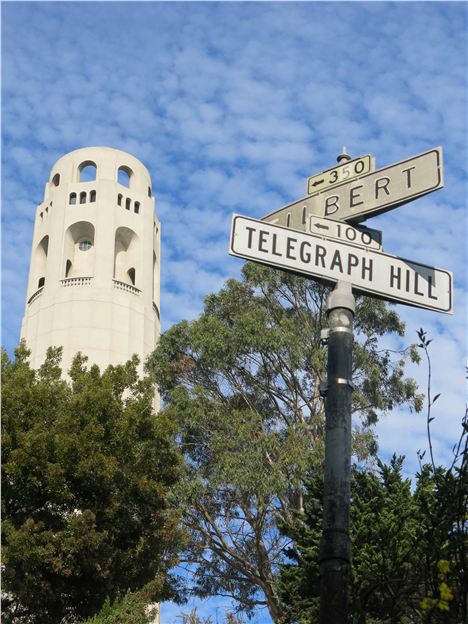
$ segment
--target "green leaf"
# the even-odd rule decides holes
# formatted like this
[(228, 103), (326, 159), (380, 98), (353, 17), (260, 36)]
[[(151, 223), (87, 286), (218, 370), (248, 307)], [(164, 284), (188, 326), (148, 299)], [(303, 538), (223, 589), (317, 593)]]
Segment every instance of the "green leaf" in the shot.
[(5, 622), (58, 623), (90, 616), (99, 610), (107, 597), (112, 601), (127, 591), (145, 588), (147, 602), (175, 596), (179, 589), (168, 573), (184, 543), (184, 534), (179, 525), (179, 513), (169, 506), (169, 493), (182, 475), (181, 458), (174, 441), (177, 426), (168, 414), (156, 415), (152, 409), (154, 390), (149, 379), (138, 379), (135, 359), (122, 366), (110, 367), (102, 373), (95, 366), (87, 370), (84, 357), (78, 356), (71, 366), (71, 382), (62, 381), (60, 374), (60, 349), (49, 350), (45, 362), (37, 372), (30, 369), (24, 347), (20, 344), (15, 361), (2, 357), (2, 436), (4, 447), (2, 468), (3, 536), (3, 585), (8, 598), (2, 615)]

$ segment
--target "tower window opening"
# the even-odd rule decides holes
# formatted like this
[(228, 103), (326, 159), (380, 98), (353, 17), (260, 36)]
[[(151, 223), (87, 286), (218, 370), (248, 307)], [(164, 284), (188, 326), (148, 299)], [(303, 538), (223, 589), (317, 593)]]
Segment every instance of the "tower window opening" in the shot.
[(86, 203), (86, 192), (81, 192), (80, 195), (80, 204), (82, 204)]
[(134, 207), (134, 212), (138, 214), (140, 209), (140, 204), (139, 202), (135, 202)]
[(150, 197), (151, 199), (152, 195), (152, 191), (150, 186), (148, 186), (148, 197)]
[(127, 198), (126, 201), (126, 206), (125, 206), (127, 210), (130, 210), (131, 205), (131, 201), (130, 198)]
[(41, 239), (34, 252), (34, 256), (32, 264), (34, 268), (33, 279), (32, 277), (31, 286), (34, 287), (37, 283), (37, 288), (44, 286), (47, 269), (47, 261), (49, 242), (49, 236), (47, 235)]
[(40, 215), (41, 220), (43, 220), (43, 212), (41, 212)]
[(120, 207), (122, 205), (122, 201), (123, 197), (122, 194), (119, 193), (118, 195), (117, 202)]
[(56, 173), (52, 179), (52, 185), (58, 187), (60, 183), (60, 174)]
[(45, 213), (48, 214), (48, 207), (45, 208)]
[(65, 274), (65, 278), (67, 278), (69, 277), (72, 266), (72, 263), (70, 259), (68, 259), (66, 263)]
[(133, 174), (132, 170), (125, 166), (123, 166), (118, 169), (118, 175), (117, 179), (118, 183), (129, 188), (130, 188), (131, 179)]
[(97, 171), (96, 164), (91, 161), (85, 161), (78, 167), (79, 173), (79, 182), (83, 182), (92, 181), (96, 180)]
[(94, 190), (93, 189), (90, 193), (90, 202), (95, 202), (96, 200), (96, 191)]
[(87, 251), (92, 248), (93, 244), (92, 243), (89, 239), (84, 239), (80, 241), (79, 240), (78, 246), (81, 252), (82, 251)]
[(76, 193), (71, 193), (69, 197), (69, 204), (72, 205), (76, 204), (77, 197)]
[[(95, 235), (95, 229), (92, 223), (85, 221), (78, 221), (69, 226), (65, 234), (64, 241), (63, 256), (65, 265), (62, 269), (69, 273), (64, 277), (90, 277), (94, 275), (95, 261), (95, 251), (94, 247)], [(66, 261), (68, 260), (71, 262), (70, 268)]]
[(135, 286), (137, 282), (136, 275), (139, 269), (140, 263), (140, 252), (141, 250), (139, 238), (134, 231), (126, 227), (118, 227), (115, 233), (114, 264), (114, 279), (120, 282)]
[(157, 292), (157, 286), (156, 281), (157, 273), (156, 269), (157, 267), (157, 263), (156, 254), (154, 250), (153, 253), (153, 271), (152, 292), (152, 299), (154, 303), (155, 297), (155, 292)]

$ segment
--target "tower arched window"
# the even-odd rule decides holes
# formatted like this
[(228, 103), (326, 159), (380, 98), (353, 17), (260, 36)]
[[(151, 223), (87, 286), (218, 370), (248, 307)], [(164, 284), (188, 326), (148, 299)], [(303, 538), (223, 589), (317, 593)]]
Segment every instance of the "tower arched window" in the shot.
[(131, 199), (129, 198), (126, 199), (126, 204), (125, 206), (127, 210), (130, 210), (131, 204)]
[(115, 239), (114, 262), (114, 280), (126, 283), (130, 285), (137, 286), (137, 279), (139, 275), (140, 263), (140, 242), (139, 238), (134, 231), (126, 227), (120, 227), (116, 229)]
[(72, 205), (76, 204), (77, 197), (76, 193), (71, 193), (69, 197), (69, 204)]
[(134, 285), (135, 285), (135, 281), (136, 275), (135, 268), (131, 267), (127, 272), (128, 277), (131, 284)]
[(47, 235), (41, 239), (35, 250), (33, 263), (34, 269), (33, 287), (41, 288), (45, 284), (45, 280), (47, 261), (49, 241), (49, 236)]
[(81, 192), (80, 195), (80, 204), (82, 204), (86, 203), (86, 192)]
[(60, 174), (58, 173), (54, 175), (51, 182), (52, 182), (52, 185), (58, 187), (60, 183)]
[(140, 209), (140, 202), (135, 202), (134, 207), (134, 212), (138, 214)]
[(73, 224), (68, 228), (65, 234), (64, 245), (64, 252), (63, 256), (66, 260), (64, 268), (65, 277), (92, 277), (94, 273), (95, 254), (94, 247), (95, 229), (92, 223), (84, 221), (80, 221)]
[(95, 163), (91, 161), (86, 161), (81, 163), (78, 169), (79, 173), (79, 182), (83, 182), (92, 181), (96, 180), (97, 172), (97, 168)]
[(132, 171), (129, 167), (125, 166), (121, 166), (118, 170), (117, 179), (118, 183), (129, 188), (130, 188), (133, 175)]
[(95, 202), (96, 200), (96, 191), (94, 190), (93, 189), (90, 193), (90, 202)]
[(154, 302), (155, 298), (155, 294), (157, 291), (157, 263), (156, 254), (154, 250), (153, 253), (153, 272), (152, 293), (152, 299)]
[(152, 195), (152, 191), (150, 186), (148, 186), (148, 197), (150, 197), (151, 199)]
[(122, 205), (122, 201), (123, 197), (122, 194), (119, 193), (118, 195), (117, 202), (120, 207)]

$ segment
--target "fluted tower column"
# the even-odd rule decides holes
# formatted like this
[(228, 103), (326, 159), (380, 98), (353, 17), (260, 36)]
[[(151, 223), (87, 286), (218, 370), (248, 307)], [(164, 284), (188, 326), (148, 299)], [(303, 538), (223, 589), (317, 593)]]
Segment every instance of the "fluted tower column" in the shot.
[(136, 352), (142, 362), (154, 348), (160, 331), (159, 307), (160, 303), (160, 225), (156, 215), (150, 175), (142, 163), (126, 152), (106, 147), (90, 147), (76, 150), (60, 158), (53, 167), (45, 189), (44, 200), (38, 207), (36, 213), (26, 305), (21, 334), (32, 352), (31, 365), (36, 368), (42, 365), (48, 346), (63, 346), (63, 370), (67, 371), (76, 352), (80, 351), (102, 369), (111, 364), (125, 363)]

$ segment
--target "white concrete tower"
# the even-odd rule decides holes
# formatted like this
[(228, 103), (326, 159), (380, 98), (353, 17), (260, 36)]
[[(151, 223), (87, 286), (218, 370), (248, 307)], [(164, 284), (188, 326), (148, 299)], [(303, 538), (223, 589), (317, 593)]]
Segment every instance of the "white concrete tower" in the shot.
[(80, 351), (103, 370), (107, 365), (125, 363), (134, 353), (138, 354), (142, 363), (154, 348), (160, 331), (159, 307), (160, 303), (160, 225), (155, 215), (150, 174), (141, 162), (126, 152), (106, 147), (91, 147), (76, 150), (60, 158), (53, 167), (45, 190), (44, 201), (37, 208), (33, 239), (26, 307), (21, 334), (31, 351), (31, 366), (36, 368), (42, 365), (48, 346), (63, 346), (62, 370), (67, 371), (75, 354)]

